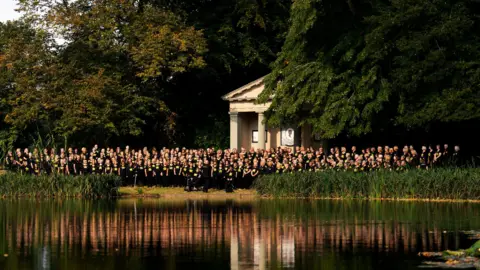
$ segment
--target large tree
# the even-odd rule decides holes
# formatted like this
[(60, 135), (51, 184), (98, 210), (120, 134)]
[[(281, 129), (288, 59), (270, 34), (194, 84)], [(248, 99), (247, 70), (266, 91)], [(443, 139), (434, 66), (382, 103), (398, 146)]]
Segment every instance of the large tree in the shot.
[[(0, 107), (2, 124), (0, 131), (11, 141), (26, 145), (33, 135), (50, 135), (59, 141), (65, 139), (77, 144), (98, 142), (152, 144), (214, 145), (223, 147), (227, 142), (227, 104), (220, 99), (221, 95), (251, 79), (255, 79), (269, 72), (268, 64), (273, 61), (283, 42), (290, 1), (261, 0), (222, 1), (118, 0), (78, 0), (72, 1), (54, 0), (19, 0), (20, 10), (25, 14), (20, 21), (3, 25), (7, 30), (1, 32), (2, 44), (0, 51), (0, 82), (2, 101)], [(28, 29), (17, 32), (16, 28)]]
[(222, 1), (198, 0), (179, 1), (175, 0), (153, 0), (151, 2), (169, 9), (187, 19), (187, 23), (203, 30), (209, 50), (205, 55), (206, 66), (200, 71), (183, 73), (171, 82), (175, 88), (175, 95), (170, 96), (168, 103), (177, 108), (179, 118), (177, 129), (182, 135), (181, 142), (185, 145), (212, 146), (228, 147), (228, 103), (219, 98), (230, 91), (270, 72), (269, 64), (274, 61), (283, 43), (288, 23), (289, 9), (291, 5), (291, 0), (226, 0)]
[(0, 149), (4, 149), (11, 146), (17, 139), (22, 130), (25, 130), (29, 124), (29, 119), (34, 119), (38, 124), (44, 119), (38, 114), (42, 114), (42, 106), (50, 106), (39, 99), (46, 99), (45, 92), (41, 91), (41, 87), (48, 81), (49, 73), (49, 68), (54, 60), (51, 50), (52, 41), (48, 33), (34, 30), (28, 25), (18, 21), (16, 22), (0, 23), (0, 128)]
[[(3, 121), (11, 125), (10, 130), (27, 131), (33, 126), (48, 127), (54, 135), (81, 141), (104, 141), (113, 136), (141, 136), (146, 131), (156, 135), (158, 139), (165, 138), (175, 132), (175, 114), (164, 101), (168, 81), (182, 72), (206, 66), (202, 56), (207, 50), (202, 31), (186, 25), (183, 19), (169, 11), (149, 5), (138, 5), (137, 1), (118, 1), (114, 0), (98, 1), (21, 1), (22, 9), (27, 13), (21, 27), (31, 28), (26, 37), (18, 31), (12, 39), (2, 34), (2, 39), (7, 40), (1, 53), (1, 66), (6, 75), (14, 73), (8, 86), (12, 93), (6, 97), (9, 108)], [(62, 38), (61, 45), (55, 43), (53, 36)]]
[(315, 132), (319, 132), (324, 138), (334, 138), (342, 134), (358, 136), (392, 126), (411, 128), (438, 122), (457, 122), (480, 119), (480, 21), (477, 14), (480, 10), (480, 2), (467, 0), (453, 1), (425, 0), (358, 1), (310, 0), (298, 0), (293, 3), (288, 33), (281, 53), (273, 65), (273, 71), (267, 79), (267, 89), (262, 96), (263, 101), (273, 96), (273, 103), (267, 114), (269, 124), (277, 126), (289, 123), (312, 124)]

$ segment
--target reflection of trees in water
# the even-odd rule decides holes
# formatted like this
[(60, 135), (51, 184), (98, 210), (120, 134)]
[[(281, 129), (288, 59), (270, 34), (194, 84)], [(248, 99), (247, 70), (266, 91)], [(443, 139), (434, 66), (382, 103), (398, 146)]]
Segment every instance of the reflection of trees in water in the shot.
[[(415, 252), (421, 250), (442, 250), (448, 248), (459, 248), (459, 236), (443, 233), (443, 229), (427, 222), (412, 224), (390, 221), (383, 222), (363, 220), (352, 221), (311, 219), (289, 219), (279, 214), (273, 214), (263, 219), (256, 208), (228, 207), (220, 208), (191, 205), (187, 207), (139, 207), (131, 205), (112, 211), (87, 211), (81, 212), (61, 211), (47, 218), (41, 212), (33, 213), (19, 212), (9, 218), (2, 217), (2, 235), (0, 241), (1, 245), (7, 244), (10, 248), (14, 247), (26, 255), (47, 245), (57, 252), (71, 255), (86, 254), (113, 254), (117, 252), (127, 255), (156, 255), (167, 250), (173, 253), (191, 249), (200, 252), (215, 252), (215, 247), (223, 246), (230, 250), (232, 259), (240, 270), (255, 265), (262, 268), (266, 262), (281, 262), (283, 266), (292, 266), (295, 262), (295, 257), (308, 251), (326, 252), (335, 251), (355, 252), (367, 248), (387, 253), (392, 252)], [(52, 207), (51, 212), (57, 211)]]

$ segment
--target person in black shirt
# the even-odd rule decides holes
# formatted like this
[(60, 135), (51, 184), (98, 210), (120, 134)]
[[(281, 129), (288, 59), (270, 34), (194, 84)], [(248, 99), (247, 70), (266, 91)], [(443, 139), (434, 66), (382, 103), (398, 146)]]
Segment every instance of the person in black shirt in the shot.
[(8, 151), (7, 156), (5, 158), (5, 168), (10, 171), (13, 171), (14, 169), (14, 159), (12, 151)]
[(32, 169), (31, 169), (30, 165), (27, 160), (24, 160), (21, 164), (21, 170), (22, 174), (30, 174), (32, 173)]
[(155, 176), (154, 170), (154, 166), (151, 161), (152, 160), (148, 160), (147, 162), (147, 166), (145, 168), (146, 182), (147, 186), (151, 187), (155, 185), (155, 180), (154, 176)]
[(98, 158), (97, 161), (97, 174), (104, 174), (105, 170), (104, 172), (104, 160), (102, 158)]
[(190, 161), (186, 167), (184, 169), (184, 174), (186, 178), (186, 186), (185, 190), (191, 192), (189, 191), (193, 191), (194, 187), (194, 175), (196, 174), (195, 169), (192, 162)]
[(427, 148), (426, 146), (422, 146), (422, 153), (420, 155), (419, 160), (419, 164), (420, 168), (425, 169), (427, 169), (428, 165), (428, 155)]
[(232, 170), (233, 176), (233, 180), (232, 184), (234, 188), (238, 187), (239, 183), (240, 185), (241, 177), (241, 169), (239, 167), (237, 162), (235, 162), (234, 161)]
[[(179, 182), (178, 177), (191, 169), (193, 177), (204, 184), (204, 190), (207, 191), (213, 186), (225, 188), (224, 175), (231, 179), (231, 188), (247, 188), (251, 186), (254, 178), (260, 174), (281, 173), (296, 173), (301, 171), (350, 170), (359, 172), (384, 169), (397, 171), (405, 163), (408, 168), (430, 168), (440, 163), (461, 166), (465, 163), (458, 147), (449, 151), (448, 144), (443, 151), (439, 145), (435, 151), (423, 148), (418, 155), (413, 146), (406, 146), (402, 156), (397, 146), (391, 147), (385, 145), (384, 147), (359, 149), (357, 154), (357, 149), (354, 145), (349, 153), (345, 147), (330, 149), (328, 159), (320, 147), (317, 152), (312, 148), (305, 149), (299, 147), (294, 150), (283, 148), (279, 148), (268, 150), (228, 150), (216, 152), (212, 149), (183, 150), (163, 148), (159, 151), (152, 149), (135, 150), (127, 148), (123, 151), (113, 148), (99, 149), (96, 145), (89, 154), (84, 147), (80, 153), (77, 149), (70, 148), (66, 151), (62, 148), (58, 154), (55, 149), (39, 151), (35, 148), (32, 153), (27, 149), (7, 152), (7, 158), (3, 160), (7, 169), (12, 170), (17, 169), (23, 173), (27, 170), (34, 171), (38, 168), (40, 174), (49, 174), (51, 169), (57, 174), (83, 175), (90, 174), (113, 174), (121, 176), (125, 184), (141, 184), (143, 179), (148, 179), (148, 185), (155, 185), (161, 181), (164, 186), (177, 185), (185, 186), (183, 176)], [(225, 174), (225, 169), (230, 168), (231, 176)], [(134, 182), (135, 171), (138, 179)], [(209, 170), (203, 167), (208, 165)]]
[(169, 184), (171, 185), (169, 186), (174, 186), (176, 187), (183, 186), (182, 180), (183, 178), (181, 174), (182, 172), (182, 167), (180, 163), (175, 161), (173, 165), (174, 165), (174, 182)]
[(166, 180), (163, 184), (164, 187), (167, 187), (171, 185), (175, 185), (176, 176), (175, 173), (175, 166), (173, 160), (170, 159), (166, 164), (167, 168), (166, 172), (167, 172), (166, 178), (163, 179)]
[(399, 159), (402, 155), (402, 153), (397, 145), (396, 144), (393, 148), (392, 156), (393, 154), (393, 156), (397, 156)]
[(315, 164), (313, 160), (312, 160), (308, 163), (306, 163), (306, 171), (311, 172), (315, 171)]
[(428, 161), (427, 159), (428, 167), (431, 168), (432, 168), (434, 160), (434, 151), (431, 145), (429, 145), (428, 150)]
[(257, 163), (254, 163), (253, 167), (251, 171), (251, 182), (249, 188), (250, 188), (253, 183), (260, 173), (260, 171), (258, 167)]
[(124, 158), (122, 158), (120, 162), (119, 174), (122, 180), (123, 185), (126, 185), (127, 181), (127, 169), (128, 171), (127, 164), (125, 162)]
[(225, 187), (225, 183), (226, 169), (224, 165), (223, 161), (220, 161), (218, 166), (217, 181), (217, 187), (219, 190), (224, 188)]
[(153, 165), (154, 181), (153, 185), (158, 186), (160, 185), (161, 177), (161, 172), (160, 168), (161, 168), (160, 164), (160, 160), (158, 159), (156, 159)]
[(204, 183), (203, 190), (204, 192), (208, 192), (211, 183), (211, 169), (208, 159), (207, 161), (206, 159), (201, 168), (201, 177), (203, 180), (203, 185)]
[(457, 145), (454, 146), (454, 151), (451, 156), (451, 165), (455, 166), (460, 167), (466, 164), (462, 157), (460, 151), (460, 147)]
[(126, 184), (129, 185), (134, 185), (135, 181), (135, 172), (137, 169), (137, 165), (133, 160), (129, 159), (127, 169), (127, 179)]
[(228, 168), (226, 172), (225, 190), (228, 194), (229, 193), (233, 192), (233, 188), (234, 174), (234, 170), (233, 166), (228, 166)]
[(52, 168), (50, 160), (50, 156), (48, 155), (47, 154), (41, 162), (42, 163), (40, 167), (40, 168), (45, 174), (50, 175), (52, 172)]
[(447, 165), (451, 165), (449, 164), (450, 162), (450, 153), (448, 148), (448, 144), (444, 144), (444, 148), (441, 159), (441, 163), (443, 166)]
[(273, 163), (272, 160), (269, 160), (266, 165), (264, 170), (264, 174), (271, 174), (275, 172), (275, 168)]
[(115, 175), (120, 176), (120, 172), (119, 165), (117, 159), (118, 158), (113, 158), (112, 161), (112, 174)]
[(410, 154), (411, 154), (410, 157), (410, 164), (412, 167), (413, 168), (418, 168), (419, 166), (419, 157), (417, 152), (413, 149), (411, 149)]
[(218, 163), (216, 160), (215, 156), (212, 156), (211, 161), (211, 180), (212, 178), (211, 186), (218, 189)]
[(250, 187), (252, 183), (251, 168), (249, 163), (247, 163), (247, 164), (243, 170), (242, 178), (244, 183), (243, 188), (248, 188)]
[(283, 172), (283, 167), (281, 163), (277, 163), (275, 167), (275, 173), (278, 174), (282, 174)]
[(87, 159), (83, 159), (79, 168), (79, 171), (80, 175), (86, 175), (91, 174), (90, 169), (89, 171), (88, 161)]
[(41, 171), (38, 164), (36, 162), (33, 167), (32, 173), (37, 176), (41, 174)]
[(160, 186), (167, 186), (168, 182), (168, 163), (169, 162), (165, 161), (160, 164), (161, 177), (161, 181)]
[(82, 156), (78, 155), (75, 158), (74, 163), (74, 167), (76, 175), (80, 175), (81, 173), (82, 168), (83, 164), (83, 160)]
[(105, 161), (104, 174), (109, 175), (111, 175), (113, 172), (113, 168), (111, 162), (110, 164), (110, 159), (106, 159)]
[(76, 170), (76, 166), (75, 168), (76, 161), (74, 159), (73, 155), (72, 155), (67, 158), (69, 159), (66, 159), (69, 175), (77, 175)]
[(60, 174), (66, 175), (70, 175), (70, 173), (67, 162), (66, 158), (62, 158), (60, 161)]
[(340, 157), (340, 161), (341, 160), (345, 161), (347, 156), (346, 147), (341, 147)]
[(145, 173), (146, 163), (142, 160), (138, 160), (137, 166), (138, 165), (136, 172), (136, 180), (137, 186), (141, 186), (140, 187), (144, 186), (146, 178), (146, 171)]
[(436, 149), (433, 154), (433, 164), (431, 164), (437, 166), (441, 165), (441, 160), (442, 152), (441, 147), (440, 145), (436, 145)]

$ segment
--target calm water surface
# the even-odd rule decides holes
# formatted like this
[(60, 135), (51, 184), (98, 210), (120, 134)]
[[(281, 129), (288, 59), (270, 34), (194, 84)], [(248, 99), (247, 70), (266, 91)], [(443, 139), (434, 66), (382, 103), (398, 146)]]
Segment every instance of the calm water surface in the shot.
[(0, 269), (16, 270), (21, 269), (100, 269), (104, 270), (143, 269), (187, 269), (192, 270), (213, 269), (362, 269), (417, 269), (421, 261), (416, 255), (419, 251), (436, 251), (469, 247), (474, 241), (467, 238), (463, 231), (480, 229), (480, 204), (342, 201), (266, 200), (233, 200), (121, 199), (106, 201), (65, 200), (0, 200)]

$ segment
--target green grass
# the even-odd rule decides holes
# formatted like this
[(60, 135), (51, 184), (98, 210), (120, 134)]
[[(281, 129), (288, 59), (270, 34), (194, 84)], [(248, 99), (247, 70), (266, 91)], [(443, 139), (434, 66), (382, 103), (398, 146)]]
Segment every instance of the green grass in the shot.
[(61, 175), (43, 176), (24, 175), (13, 173), (7, 173), (0, 176), (0, 197), (86, 197), (90, 198), (94, 197), (111, 197), (117, 195), (121, 181), (118, 176), (110, 176), (106, 175), (98, 176), (93, 175), (79, 176), (65, 176)]
[(366, 198), (379, 199), (383, 198), (396, 199), (434, 199), (457, 200), (480, 200), (480, 168), (440, 168), (431, 170), (412, 170), (405, 172), (377, 171), (366, 173), (340, 172), (333, 171), (317, 172), (308, 172), (293, 174), (280, 174), (264, 175), (255, 180), (254, 187), (260, 195), (268, 195), (278, 197), (305, 197), (328, 198)]
[(215, 196), (264, 195), (278, 197), (338, 198), (395, 199), (431, 199), (454, 200), (480, 200), (480, 168), (440, 168), (432, 170), (412, 170), (405, 172), (378, 171), (367, 173), (339, 172), (333, 171), (295, 173), (297, 174), (266, 175), (259, 177), (254, 184), (254, 190), (237, 190), (232, 194), (227, 194), (222, 190), (211, 190), (206, 194), (199, 192), (186, 193), (183, 188), (135, 187), (120, 187), (121, 180), (116, 176), (104, 175), (100, 176), (90, 175), (73, 177), (60, 175), (46, 176), (36, 176), (7, 173), (0, 176), (0, 197), (102, 197), (125, 196), (196, 197)]

